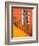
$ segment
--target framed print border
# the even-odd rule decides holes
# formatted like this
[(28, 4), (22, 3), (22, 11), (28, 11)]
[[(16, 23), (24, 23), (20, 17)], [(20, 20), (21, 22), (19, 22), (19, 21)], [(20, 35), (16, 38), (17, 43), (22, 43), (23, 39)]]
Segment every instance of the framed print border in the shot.
[[(19, 44), (24, 43), (37, 43), (38, 41), (38, 4), (34, 3), (30, 3), (18, 2), (14, 2), (6, 1), (5, 4), (5, 43), (8, 44), (17, 44), (21, 43)], [(12, 31), (12, 23), (11, 23), (11, 27), (10, 27), (9, 22), (11, 22), (13, 21), (11, 20), (12, 21), (9, 20), (10, 14), (10, 8), (9, 10), (10, 7), (9, 6), (14, 4), (18, 4), (23, 5), (33, 5), (34, 6), (35, 4), (36, 8), (36, 40), (34, 41), (35, 40), (28, 41), (24, 41), (14, 42), (10, 42), (10, 28), (11, 28)], [(12, 15), (11, 18), (12, 19)], [(11, 12), (12, 12), (12, 11), (11, 10)]]

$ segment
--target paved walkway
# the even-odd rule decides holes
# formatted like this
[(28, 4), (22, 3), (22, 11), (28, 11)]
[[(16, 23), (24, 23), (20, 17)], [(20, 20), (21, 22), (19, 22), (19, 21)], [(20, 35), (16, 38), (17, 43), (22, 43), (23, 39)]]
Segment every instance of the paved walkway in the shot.
[(24, 32), (20, 29), (13, 25), (14, 26), (13, 29), (14, 33), (13, 31), (13, 37), (28, 37), (29, 35), (28, 34)]

